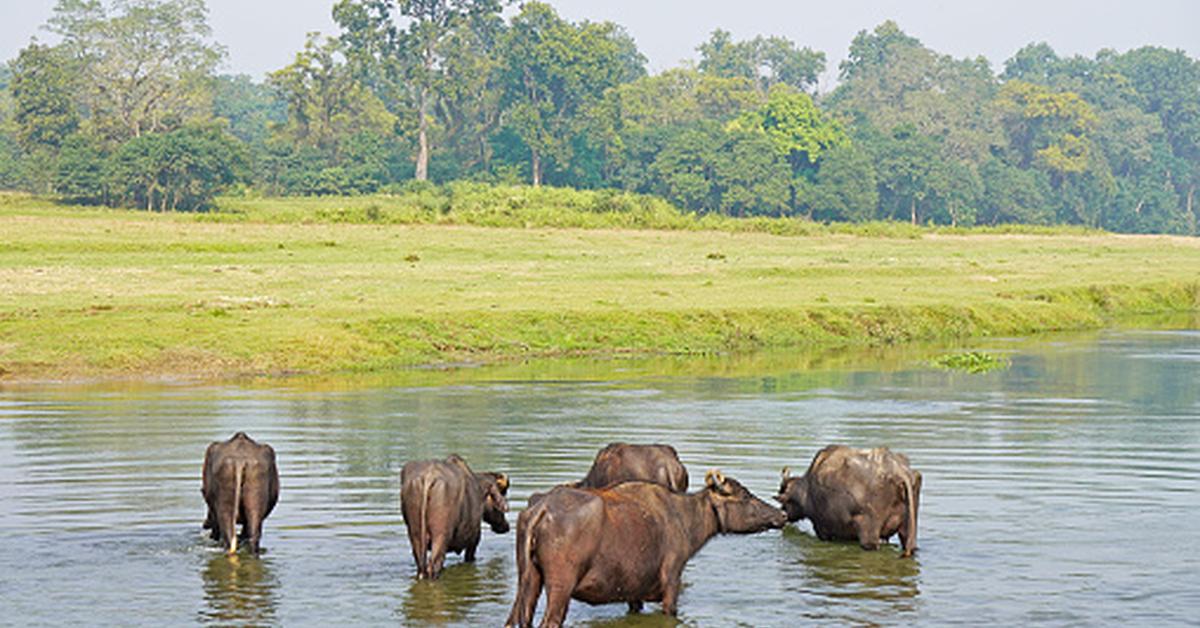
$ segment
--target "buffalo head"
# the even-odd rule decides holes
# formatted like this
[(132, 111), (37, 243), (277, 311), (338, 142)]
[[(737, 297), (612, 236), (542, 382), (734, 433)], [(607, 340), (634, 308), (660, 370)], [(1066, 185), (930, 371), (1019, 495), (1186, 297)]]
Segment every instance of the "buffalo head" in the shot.
[(786, 523), (786, 518), (783, 512), (755, 496), (738, 481), (725, 476), (718, 470), (713, 469), (706, 474), (706, 489), (711, 503), (717, 515), (719, 531), (723, 533), (751, 533), (773, 528), (782, 528)]
[(500, 473), (481, 473), (480, 477), (484, 486), (485, 494), (484, 512), (482, 517), (483, 521), (489, 524), (493, 532), (500, 534), (508, 532), (510, 528), (505, 515), (509, 508), (506, 498), (506, 494), (509, 487), (509, 480), (506, 474)]
[(804, 505), (807, 501), (807, 482), (805, 476), (791, 476), (789, 467), (784, 467), (781, 474), (781, 482), (779, 492), (774, 499), (779, 502), (786, 513), (787, 521), (794, 522), (806, 518)]

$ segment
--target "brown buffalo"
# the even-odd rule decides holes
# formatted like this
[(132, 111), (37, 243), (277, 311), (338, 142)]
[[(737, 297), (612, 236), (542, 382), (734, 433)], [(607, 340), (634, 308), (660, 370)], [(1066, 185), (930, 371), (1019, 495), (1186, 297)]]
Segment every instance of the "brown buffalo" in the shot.
[(263, 522), (277, 504), (280, 485), (274, 450), (270, 445), (258, 443), (242, 432), (238, 432), (227, 441), (210, 443), (206, 451), (202, 475), (202, 492), (207, 505), (207, 515), (203, 528), (211, 530), (211, 538), (220, 540), (230, 554), (236, 553), (238, 536), (235, 528), (238, 523), (242, 524), (242, 538), (246, 539), (252, 552), (258, 554)]
[(571, 597), (592, 604), (626, 602), (632, 610), (639, 610), (645, 601), (661, 601), (663, 613), (674, 616), (685, 563), (716, 533), (748, 533), (785, 526), (785, 513), (754, 496), (738, 482), (715, 471), (708, 472), (705, 489), (691, 494), (677, 494), (656, 483), (627, 482), (599, 489), (578, 489), (567, 486), (556, 487), (535, 505), (521, 513), (518, 519), (517, 544), (518, 592), (506, 626), (531, 626), (542, 587), (546, 588), (547, 606), (540, 626), (562, 626)]
[(656, 444), (644, 445), (621, 443), (610, 443), (597, 454), (592, 466), (583, 480), (575, 484), (574, 488), (599, 488), (626, 481), (645, 481), (659, 484), (676, 493), (686, 493), (688, 486), (688, 474), (675, 449), (671, 445)]
[(886, 448), (858, 449), (835, 445), (824, 448), (816, 455), (804, 476), (791, 478), (785, 467), (779, 495), (775, 498), (782, 504), (790, 522), (810, 518), (818, 537), (824, 540), (857, 540), (863, 549), (876, 550), (881, 540), (886, 542), (894, 533), (899, 535), (905, 557), (911, 556), (916, 548), (918, 512), (922, 475), (911, 468), (907, 457)]
[[(583, 480), (564, 485), (576, 488), (600, 488), (626, 481), (645, 481), (660, 484), (673, 492), (686, 493), (688, 486), (688, 474), (675, 449), (669, 445), (657, 444), (643, 445), (614, 442), (599, 451), (589, 471)], [(547, 493), (534, 492), (529, 497), (527, 503), (532, 506), (542, 499)]]
[(506, 498), (509, 482), (507, 476), (501, 473), (474, 473), (460, 456), (452, 454), (443, 461), (418, 461), (406, 463), (401, 472), (401, 506), (419, 578), (436, 579), (442, 570), (446, 552), (465, 553), (464, 561), (473, 562), (481, 534), (480, 520), (489, 524), (494, 532), (504, 534), (510, 529), (504, 514), (508, 509)]

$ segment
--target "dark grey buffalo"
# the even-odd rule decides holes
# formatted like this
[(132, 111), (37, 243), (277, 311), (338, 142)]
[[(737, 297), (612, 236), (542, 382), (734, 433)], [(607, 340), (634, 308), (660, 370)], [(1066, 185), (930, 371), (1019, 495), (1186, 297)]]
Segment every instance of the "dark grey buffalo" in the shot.
[(210, 443), (206, 451), (202, 475), (202, 492), (207, 505), (207, 515), (203, 528), (211, 530), (211, 538), (220, 540), (230, 554), (236, 553), (238, 537), (236, 525), (242, 524), (241, 538), (245, 538), (252, 552), (258, 553), (263, 522), (278, 502), (280, 484), (275, 453), (270, 445), (258, 443), (242, 432), (238, 432), (227, 441)]
[(505, 496), (509, 485), (508, 477), (501, 473), (475, 473), (461, 457), (452, 454), (443, 461), (417, 461), (406, 463), (401, 472), (401, 506), (419, 578), (435, 579), (440, 575), (447, 552), (464, 553), (464, 561), (472, 562), (481, 536), (481, 520), (489, 524), (494, 532), (504, 534), (510, 529), (505, 517), (508, 507)]
[(546, 608), (541, 627), (561, 627), (571, 598), (591, 604), (626, 602), (632, 611), (641, 609), (643, 602), (661, 601), (664, 614), (675, 615), (682, 573), (687, 561), (717, 533), (748, 533), (785, 526), (785, 513), (754, 496), (738, 482), (715, 471), (708, 472), (705, 489), (691, 494), (678, 494), (657, 483), (631, 481), (596, 489), (579, 489), (568, 486), (556, 487), (518, 517), (516, 552), (519, 588), (506, 626), (531, 626), (541, 589), (546, 589)]
[(805, 475), (793, 478), (784, 468), (780, 492), (776, 498), (783, 506), (789, 521), (810, 519), (818, 537), (824, 540), (857, 540), (863, 549), (876, 550), (881, 540), (885, 542), (893, 535), (899, 535), (905, 558), (911, 556), (916, 548), (917, 525), (922, 475), (910, 466), (908, 458), (885, 447), (870, 449), (856, 449), (835, 445), (826, 447), (816, 454)]

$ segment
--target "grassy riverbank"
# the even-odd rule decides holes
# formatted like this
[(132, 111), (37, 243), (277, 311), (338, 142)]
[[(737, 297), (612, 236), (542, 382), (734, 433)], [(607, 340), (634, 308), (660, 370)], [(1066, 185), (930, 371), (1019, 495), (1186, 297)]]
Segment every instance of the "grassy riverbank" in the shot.
[(223, 212), (204, 215), (166, 215), (63, 207), (34, 199), (10, 197), (0, 204), (0, 382), (46, 379), (216, 377), (297, 372), (375, 371), (422, 364), (489, 361), (531, 356), (588, 353), (709, 353), (769, 348), (880, 344), (964, 336), (1007, 335), (1102, 326), (1113, 317), (1136, 313), (1194, 310), (1200, 305), (1200, 240), (1064, 232), (1012, 234), (927, 232), (903, 225), (825, 228), (800, 221), (758, 221), (758, 227), (716, 218), (707, 225), (654, 208), (683, 227), (634, 221), (620, 229), (602, 209), (541, 207), (531, 201), (513, 201), (498, 209), (479, 206), (478, 216), (502, 216), (492, 221), (436, 206), (408, 216), (384, 198), (222, 202)]

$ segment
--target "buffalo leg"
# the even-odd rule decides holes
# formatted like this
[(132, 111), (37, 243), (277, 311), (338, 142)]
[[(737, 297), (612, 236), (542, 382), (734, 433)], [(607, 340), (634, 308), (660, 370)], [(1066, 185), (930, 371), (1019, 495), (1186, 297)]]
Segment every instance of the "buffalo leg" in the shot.
[(879, 548), (880, 530), (874, 517), (864, 514), (860, 514), (853, 517), (860, 545), (865, 550), (875, 550)]
[(444, 535), (436, 535), (431, 543), (430, 554), (427, 569), (428, 570), (427, 577), (430, 579), (437, 579), (443, 569), (447, 551), (447, 543)]
[(677, 607), (678, 597), (680, 592), (683, 564), (679, 564), (681, 565), (668, 567), (664, 566), (661, 576), (661, 583), (660, 585), (662, 593), (661, 604), (663, 613), (668, 616), (675, 616), (677, 613)]
[(541, 594), (542, 586), (542, 577), (540, 571), (535, 567), (529, 564), (519, 576), (516, 599), (509, 617), (506, 623), (506, 628), (527, 628), (532, 626), (538, 600)]
[(209, 530), (209, 537), (213, 540), (220, 540), (220, 530), (217, 521), (216, 510), (212, 507), (208, 505), (207, 510), (206, 519), (201, 529)]
[(565, 620), (571, 595), (576, 582), (546, 583), (546, 609), (540, 627), (545, 628), (560, 628)]
[(262, 518), (259, 512), (252, 508), (248, 510), (243, 527), (244, 537), (245, 537), (251, 553), (258, 554), (261, 536)]
[(628, 601), (628, 614), (635, 614), (639, 613), (643, 610), (644, 606), (643, 601), (639, 600)]

